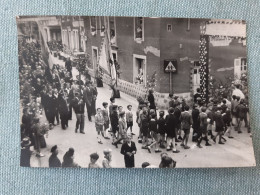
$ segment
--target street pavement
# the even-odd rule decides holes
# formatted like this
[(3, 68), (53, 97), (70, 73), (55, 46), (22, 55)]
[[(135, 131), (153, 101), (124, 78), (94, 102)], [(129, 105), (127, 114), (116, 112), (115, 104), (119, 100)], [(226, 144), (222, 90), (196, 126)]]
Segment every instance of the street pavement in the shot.
[[(112, 167), (119, 168), (124, 168), (124, 156), (120, 152), (121, 145), (117, 148), (111, 144), (112, 142), (112, 136), (110, 140), (102, 140), (104, 144), (99, 144), (97, 141), (97, 136), (94, 122), (89, 122), (85, 113), (85, 134), (75, 133), (76, 117), (74, 113), (71, 121), (70, 119), (68, 129), (62, 130), (60, 125), (55, 126), (51, 131), (50, 129), (48, 136), (46, 136), (47, 148), (41, 149), (41, 152), (46, 156), (38, 158), (33, 154), (31, 158), (31, 167), (48, 167), (48, 159), (51, 154), (50, 150), (52, 146), (57, 145), (59, 152), (58, 156), (62, 163), (63, 156), (70, 147), (75, 148), (74, 158), (75, 162), (79, 164), (82, 167), (87, 167), (90, 160), (89, 155), (96, 151), (99, 155), (98, 165), (102, 165), (102, 160), (104, 159), (103, 152), (104, 149), (108, 148), (112, 149)], [(172, 151), (167, 152), (177, 163), (177, 168), (200, 167), (230, 167), (255, 166), (255, 161), (252, 140), (247, 130), (243, 126), (243, 134), (238, 134), (237, 132), (233, 132), (234, 139), (230, 139), (226, 138), (227, 142), (223, 145), (217, 144), (211, 141), (212, 146), (206, 147), (204, 141), (202, 145), (204, 148), (198, 148), (195, 143), (191, 142), (191, 137), (188, 144), (191, 148), (187, 150), (183, 149), (178, 142), (177, 148), (181, 152), (176, 154), (171, 152)], [(141, 148), (142, 144), (137, 143), (137, 137), (139, 129), (136, 123), (134, 121), (133, 131), (136, 135), (133, 136), (133, 140), (136, 144), (137, 148), (137, 153), (135, 156), (135, 167), (141, 167), (142, 162), (148, 162), (153, 165), (158, 166), (160, 162), (160, 153), (155, 153), (153, 149), (151, 154), (146, 150)], [(133, 114), (137, 109), (137, 103), (136, 99), (126, 94), (121, 92), (121, 98), (116, 100), (116, 105), (121, 105), (126, 110), (127, 105), (131, 104), (133, 107)], [(103, 88), (98, 88), (98, 93), (96, 107), (102, 107), (102, 102), (108, 102), (112, 92), (106, 84)], [(46, 120), (44, 115), (41, 120)], [(166, 152), (166, 149), (162, 149), (163, 152)]]

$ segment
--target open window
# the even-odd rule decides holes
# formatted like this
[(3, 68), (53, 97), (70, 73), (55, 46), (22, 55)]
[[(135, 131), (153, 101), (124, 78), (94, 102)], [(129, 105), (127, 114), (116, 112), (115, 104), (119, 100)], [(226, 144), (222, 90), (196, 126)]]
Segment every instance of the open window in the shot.
[(95, 36), (97, 33), (97, 23), (96, 16), (90, 16), (90, 29), (92, 36)]
[(99, 18), (99, 22), (100, 26), (99, 25), (100, 31), (100, 36), (104, 36), (105, 28), (105, 24), (104, 19), (105, 21), (104, 16), (100, 16)]
[(110, 39), (111, 45), (116, 45), (116, 28), (115, 17), (109, 17), (109, 23), (110, 35)]
[(138, 55), (134, 54), (133, 59), (133, 80), (136, 85), (144, 85), (145, 87), (146, 83), (146, 56), (140, 55)]
[(140, 43), (140, 42), (144, 41), (144, 18), (142, 17), (135, 17), (134, 20), (134, 40)]

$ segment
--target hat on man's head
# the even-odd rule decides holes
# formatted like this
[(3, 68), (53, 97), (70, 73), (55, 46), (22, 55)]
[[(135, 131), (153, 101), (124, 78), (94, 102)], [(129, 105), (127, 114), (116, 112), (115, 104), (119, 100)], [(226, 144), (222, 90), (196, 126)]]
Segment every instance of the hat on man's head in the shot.
[(57, 149), (57, 145), (53, 146), (51, 149), (51, 153), (54, 153)]
[(23, 139), (21, 143), (21, 147), (26, 147), (30, 145), (31, 143), (28, 137), (27, 137), (23, 138)]

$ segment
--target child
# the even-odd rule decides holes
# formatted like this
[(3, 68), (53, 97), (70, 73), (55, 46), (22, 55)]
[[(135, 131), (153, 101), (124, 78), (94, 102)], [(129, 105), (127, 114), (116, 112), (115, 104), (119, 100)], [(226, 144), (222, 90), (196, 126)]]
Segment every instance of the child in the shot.
[(126, 137), (127, 132), (126, 134), (126, 126), (125, 117), (125, 113), (124, 111), (120, 113), (119, 114), (119, 118), (118, 125), (119, 129), (118, 136), (118, 140), (112, 144), (116, 146), (117, 149), (117, 143), (118, 145), (121, 141), (122, 139), (124, 144)]
[(131, 142), (132, 136), (131, 134), (128, 134), (126, 138), (126, 142), (124, 143), (123, 144), (121, 148), (121, 152), (120, 153), (124, 155), (125, 167), (128, 168), (134, 168), (135, 166), (135, 162), (134, 155), (136, 154), (137, 150), (137, 149), (134, 142), (132, 140)]
[[(175, 99), (175, 104), (174, 113), (176, 121), (176, 135), (175, 140), (176, 142), (180, 142), (182, 141), (181, 132), (181, 123), (180, 119), (181, 115), (181, 105), (176, 98), (175, 96), (176, 101)], [(178, 139), (177, 137), (178, 134)]]
[(109, 128), (109, 122), (110, 124), (109, 118), (108, 114), (109, 115), (108, 111), (107, 107), (108, 109), (108, 104), (107, 102), (103, 102), (103, 104), (102, 104), (104, 108), (102, 111), (102, 113), (104, 120), (104, 138), (107, 139), (111, 139), (107, 136), (107, 132)]
[(119, 113), (123, 112), (123, 107), (122, 106), (118, 106), (118, 111)]
[(101, 112), (101, 108), (97, 108), (97, 114), (95, 116), (95, 123), (97, 134), (98, 143), (101, 144), (103, 144), (100, 137), (100, 132), (103, 137), (104, 137), (103, 127), (104, 125), (104, 120), (103, 116)]
[(190, 129), (192, 125), (192, 118), (190, 113), (189, 112), (189, 106), (187, 105), (185, 105), (184, 108), (185, 111), (181, 113), (181, 120), (180, 118), (181, 122), (182, 129), (184, 132), (184, 137), (183, 137), (181, 146), (185, 147), (184, 148), (184, 149), (188, 149), (191, 148), (187, 145), (190, 132)]
[(111, 127), (113, 135), (113, 140), (112, 144), (114, 145), (114, 143), (116, 139), (116, 133), (117, 133), (119, 129), (118, 124), (119, 119), (117, 109), (118, 111), (118, 109), (117, 105), (113, 105), (112, 110), (110, 117), (111, 123)]
[[(237, 129), (238, 127), (238, 133), (242, 133), (241, 129), (241, 125), (243, 121), (247, 116), (248, 109), (245, 105), (244, 99), (241, 99), (239, 105), (237, 106), (237, 110), (238, 124)], [(245, 124), (246, 127), (248, 125), (246, 124)], [(247, 123), (247, 119), (246, 122)]]
[(99, 168), (101, 167), (97, 164), (96, 163), (99, 158), (99, 155), (96, 153), (92, 153), (90, 156), (90, 162), (88, 166), (88, 168)]
[(133, 122), (133, 114), (131, 110), (132, 110), (132, 105), (128, 105), (127, 107), (128, 111), (126, 113), (126, 117), (127, 129), (127, 131), (130, 126), (130, 128), (131, 134), (134, 135), (136, 135), (132, 132)]
[(208, 141), (208, 135), (207, 130), (208, 120), (207, 122), (208, 117), (206, 113), (206, 107), (202, 107), (201, 109), (201, 113), (199, 115), (200, 122), (199, 135), (197, 145), (200, 149), (201, 148), (203, 147), (200, 145), (203, 138), (203, 134), (204, 135), (206, 136), (204, 137), (206, 141), (206, 146), (212, 146), (208, 143), (209, 139)]
[(217, 143), (221, 144), (225, 144), (221, 141), (224, 130), (224, 123), (223, 118), (221, 113), (222, 109), (223, 108), (219, 107), (218, 108), (214, 115), (214, 120), (215, 122), (217, 135), (215, 136), (214, 136), (213, 140), (216, 144), (216, 139), (218, 135), (219, 137), (219, 142)]
[(142, 149), (147, 149), (148, 142), (149, 128), (149, 117), (148, 112), (146, 107), (143, 107), (143, 111), (141, 115), (140, 113), (141, 129), (141, 130), (143, 138), (142, 142), (143, 144)]
[(109, 112), (109, 115), (111, 115), (113, 111), (113, 109), (112, 109), (115, 102), (115, 98), (110, 98)]
[(160, 148), (165, 148), (164, 144), (165, 140), (166, 127), (165, 122), (166, 124), (166, 121), (164, 117), (164, 113), (165, 115), (164, 111), (160, 111), (159, 113), (158, 126), (158, 131), (160, 135), (158, 142), (160, 145), (159, 144)]
[(151, 118), (149, 122), (149, 128), (151, 135), (152, 139), (152, 143), (147, 147), (150, 154), (151, 152), (151, 148), (154, 144), (155, 146), (155, 152), (157, 153), (162, 151), (158, 149), (158, 145), (159, 137), (160, 136), (158, 132), (157, 124), (156, 115), (154, 112), (151, 116)]
[(225, 134), (227, 134), (229, 139), (235, 138), (231, 136), (232, 126), (233, 128), (232, 123), (231, 111), (228, 109), (226, 109), (226, 111), (223, 115), (223, 119), (225, 127), (225, 132), (226, 130)]
[(140, 115), (142, 114), (142, 110), (143, 106), (141, 104), (140, 106), (139, 104), (138, 109), (136, 112), (136, 123), (138, 124), (139, 130), (138, 143), (142, 143), (142, 137), (141, 124), (141, 120)]
[(165, 118), (167, 118), (166, 121), (166, 128), (167, 138), (167, 142), (168, 146), (167, 147), (167, 151), (170, 151), (171, 150), (171, 146), (172, 144), (172, 149), (173, 153), (179, 153), (180, 151), (176, 149), (175, 145), (176, 131), (176, 120), (174, 114), (174, 108), (170, 108), (169, 111), (169, 115)]

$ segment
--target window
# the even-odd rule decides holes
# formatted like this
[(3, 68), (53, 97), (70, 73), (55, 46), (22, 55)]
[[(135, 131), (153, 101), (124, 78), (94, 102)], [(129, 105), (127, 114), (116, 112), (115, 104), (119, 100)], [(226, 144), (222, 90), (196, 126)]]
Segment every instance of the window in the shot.
[(247, 70), (247, 62), (246, 58), (242, 58), (241, 61), (241, 72), (244, 72), (244, 74)]
[(144, 18), (142, 17), (135, 17), (134, 20), (134, 37), (135, 41), (139, 42), (140, 43), (142, 41), (144, 41)]
[(134, 54), (133, 57), (133, 83), (137, 85), (142, 85), (146, 86), (146, 56)]
[(167, 31), (170, 32), (172, 31), (172, 25), (171, 24), (167, 24)]
[(99, 17), (100, 29), (100, 36), (104, 36), (105, 27), (105, 23), (104, 20), (105, 20), (103, 16), (101, 16)]
[(91, 33), (93, 36), (97, 34), (97, 21), (95, 16), (91, 16), (90, 19), (90, 29)]
[(110, 41), (112, 45), (116, 45), (116, 30), (115, 17), (109, 17), (109, 22), (110, 36)]
[(74, 45), (73, 46), (74, 50), (78, 50), (79, 48), (79, 39), (78, 30), (75, 30), (74, 28), (73, 33), (73, 37), (74, 39), (73, 43)]

